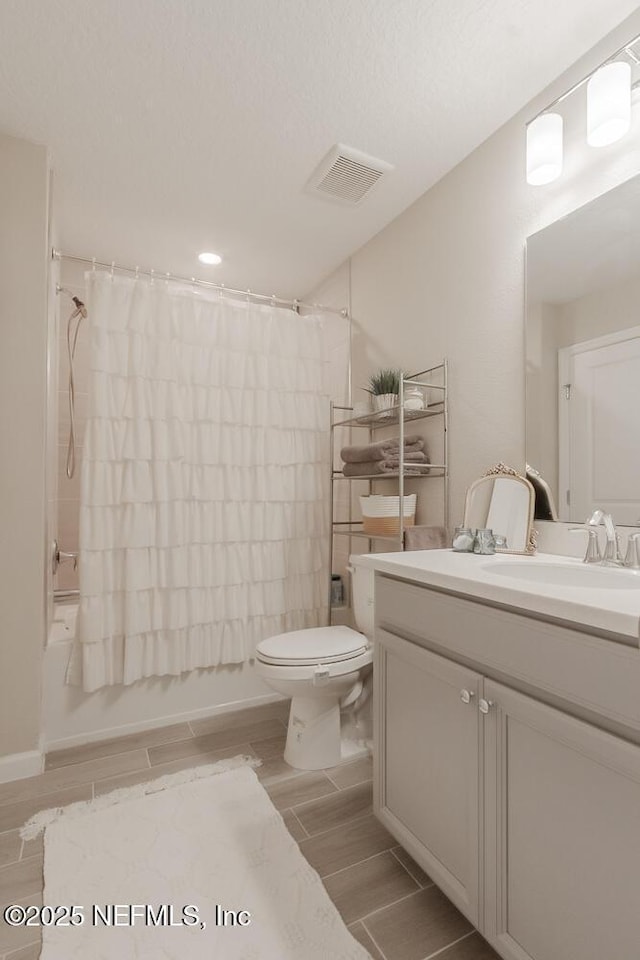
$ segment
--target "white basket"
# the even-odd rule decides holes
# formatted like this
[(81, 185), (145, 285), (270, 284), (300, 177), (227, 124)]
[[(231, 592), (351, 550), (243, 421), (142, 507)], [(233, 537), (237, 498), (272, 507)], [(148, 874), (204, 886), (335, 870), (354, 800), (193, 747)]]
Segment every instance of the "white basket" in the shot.
[[(399, 533), (400, 496), (371, 495), (359, 497), (363, 521), (363, 532), (379, 535), (393, 535)], [(405, 528), (414, 525), (416, 508), (417, 494), (404, 495), (403, 512), (403, 524)]]

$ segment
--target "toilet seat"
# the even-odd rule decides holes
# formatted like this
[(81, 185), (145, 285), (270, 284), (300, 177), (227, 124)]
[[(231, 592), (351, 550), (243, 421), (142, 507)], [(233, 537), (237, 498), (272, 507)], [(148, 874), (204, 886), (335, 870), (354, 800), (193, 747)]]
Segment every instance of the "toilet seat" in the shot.
[(368, 641), (364, 635), (346, 626), (334, 626), (330, 627), (310, 628), (277, 635), (263, 640), (257, 645), (256, 652), (257, 659), (264, 664), (285, 667), (297, 667), (336, 664), (358, 658), (368, 650)]

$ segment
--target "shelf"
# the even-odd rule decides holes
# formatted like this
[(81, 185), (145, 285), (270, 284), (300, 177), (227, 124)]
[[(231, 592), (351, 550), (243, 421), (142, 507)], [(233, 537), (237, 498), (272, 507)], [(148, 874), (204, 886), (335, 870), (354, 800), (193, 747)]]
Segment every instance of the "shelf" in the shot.
[[(399, 473), (371, 474), (345, 477), (342, 471), (333, 471), (333, 479), (338, 480), (348, 480), (352, 481), (367, 480), (376, 481), (395, 480), (399, 479)], [(420, 480), (422, 479), (444, 477), (445, 465), (435, 464), (429, 466), (429, 470), (422, 473), (410, 473), (405, 470), (404, 477), (405, 480)]]
[[(399, 410), (397, 406), (356, 418), (351, 418), (334, 422), (333, 427), (347, 426), (364, 427), (375, 430), (399, 424)], [(444, 412), (444, 402), (441, 401), (430, 405), (424, 410), (404, 410), (404, 423), (415, 420), (419, 420), (435, 416), (441, 416)]]
[(334, 535), (353, 536), (357, 536), (371, 540), (378, 540), (391, 542), (399, 544), (399, 534), (389, 535), (375, 535), (365, 532), (362, 527), (355, 524), (349, 524), (342, 528), (336, 526), (333, 530)]
[[(440, 481), (436, 488), (419, 486), (419, 496), (427, 503), (435, 502), (436, 509), (442, 492), (442, 526), (448, 527), (449, 462), (448, 453), (448, 365), (446, 359), (438, 365), (408, 376), (403, 373), (398, 395), (388, 398), (396, 401), (394, 406), (355, 417), (353, 406), (331, 403), (330, 415), (331, 465), (331, 505), (330, 569), (333, 570), (334, 551), (338, 549), (334, 537), (356, 538), (356, 543), (342, 542), (338, 556), (342, 563), (344, 553), (361, 550), (370, 552), (387, 551), (404, 551), (406, 543), (407, 526), (390, 534), (373, 534), (365, 531), (362, 519), (354, 504), (356, 494), (386, 493), (407, 495), (407, 491), (418, 492), (418, 485), (411, 482), (435, 478)], [(427, 442), (430, 454), (439, 463), (420, 463), (403, 460), (402, 467), (398, 464), (393, 472), (365, 474), (354, 476), (344, 475), (345, 465), (337, 456), (344, 443), (370, 443), (377, 439), (403, 436), (405, 440), (412, 433), (420, 434)], [(413, 386), (421, 388), (423, 399), (429, 401), (425, 409), (413, 410), (404, 408), (404, 402), (410, 402), (404, 390)], [(358, 433), (352, 440), (344, 441), (351, 435), (336, 433), (335, 428), (365, 428), (369, 435), (357, 442)], [(336, 487), (334, 481), (362, 482), (368, 486)], [(413, 421), (424, 421), (434, 417), (441, 419), (429, 424), (411, 426)], [(340, 624), (342, 615), (334, 608), (329, 613), (329, 622), (333, 613)], [(391, 481), (391, 485), (376, 487), (382, 481)], [(357, 544), (357, 538), (367, 541), (360, 548)], [(372, 469), (372, 464), (362, 463), (363, 469)], [(393, 528), (393, 523), (377, 529)]]

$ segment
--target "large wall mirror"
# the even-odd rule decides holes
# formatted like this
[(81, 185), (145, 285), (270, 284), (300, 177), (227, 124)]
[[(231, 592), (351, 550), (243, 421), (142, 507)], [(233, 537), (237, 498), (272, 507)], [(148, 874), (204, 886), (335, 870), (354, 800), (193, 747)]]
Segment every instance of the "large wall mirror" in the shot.
[(597, 506), (611, 513), (618, 524), (640, 525), (640, 179), (639, 175), (527, 239), (526, 386), (526, 462), (539, 472), (551, 490), (558, 519), (582, 523)]

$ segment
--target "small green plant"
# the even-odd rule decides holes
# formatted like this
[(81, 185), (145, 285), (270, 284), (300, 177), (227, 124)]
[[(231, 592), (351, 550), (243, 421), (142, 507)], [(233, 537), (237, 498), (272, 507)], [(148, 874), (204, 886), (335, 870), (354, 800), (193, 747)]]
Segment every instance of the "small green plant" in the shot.
[(383, 369), (372, 375), (369, 380), (369, 385), (366, 389), (370, 394), (375, 395), (398, 394), (400, 387), (401, 371), (396, 369), (387, 368)]

